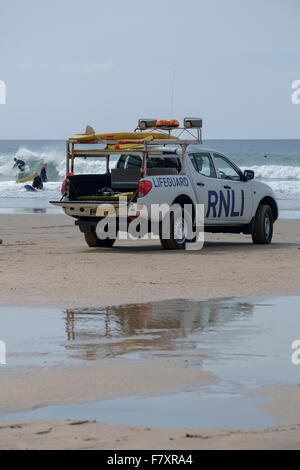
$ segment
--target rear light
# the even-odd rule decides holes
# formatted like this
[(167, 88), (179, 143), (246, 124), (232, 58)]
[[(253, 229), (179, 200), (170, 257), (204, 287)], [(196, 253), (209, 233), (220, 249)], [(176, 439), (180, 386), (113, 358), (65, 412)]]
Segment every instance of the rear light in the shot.
[(139, 182), (138, 191), (138, 198), (144, 197), (151, 191), (152, 187), (152, 182), (150, 181), (144, 180)]
[(61, 191), (62, 195), (65, 195), (67, 189), (67, 185), (68, 185), (70, 181), (67, 178), (71, 176), (73, 176), (73, 172), (67, 172), (66, 177), (63, 182), (61, 187)]
[(66, 188), (67, 180), (65, 179), (62, 184), (61, 190), (61, 194), (64, 195), (66, 191)]

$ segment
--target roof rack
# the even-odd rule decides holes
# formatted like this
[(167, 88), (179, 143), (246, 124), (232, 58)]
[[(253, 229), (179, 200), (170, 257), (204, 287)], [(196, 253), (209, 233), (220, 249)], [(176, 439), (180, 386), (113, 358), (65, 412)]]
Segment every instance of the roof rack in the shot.
[[(160, 120), (159, 119), (139, 119), (138, 126), (134, 132), (137, 136), (139, 132), (147, 132), (150, 137), (153, 132), (156, 138), (148, 139), (144, 137), (140, 141), (136, 138), (123, 139), (113, 139), (114, 134), (96, 134), (92, 127), (87, 126), (85, 134), (76, 135), (67, 140), (67, 173), (70, 169), (70, 159), (71, 161), (71, 172), (74, 168), (74, 160), (76, 156), (86, 158), (87, 156), (102, 157), (106, 157), (108, 167), (109, 163), (109, 156), (115, 154), (120, 154), (120, 152), (129, 152), (133, 154), (144, 154), (144, 156), (148, 153), (161, 153), (161, 147), (170, 146), (178, 146), (185, 147), (192, 144), (202, 144), (202, 119), (198, 118), (184, 118), (184, 123), (181, 128), (177, 120)], [(74, 147), (77, 145), (104, 145), (103, 149), (96, 148), (83, 149)], [(164, 138), (158, 138), (158, 133), (164, 135)], [(171, 132), (175, 132), (178, 135), (172, 135)], [(188, 138), (181, 138), (187, 135)], [(131, 137), (133, 133), (128, 133)]]

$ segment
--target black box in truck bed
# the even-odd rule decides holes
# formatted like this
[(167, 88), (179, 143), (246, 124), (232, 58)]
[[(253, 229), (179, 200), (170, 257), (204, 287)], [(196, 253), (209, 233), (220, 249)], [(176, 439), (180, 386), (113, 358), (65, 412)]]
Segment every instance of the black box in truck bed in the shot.
[(111, 175), (109, 174), (100, 175), (94, 174), (89, 174), (83, 175), (79, 175), (69, 176), (68, 178), (70, 182), (69, 195), (69, 200), (76, 200), (83, 196), (88, 196), (97, 195), (98, 191), (105, 187), (111, 187)]

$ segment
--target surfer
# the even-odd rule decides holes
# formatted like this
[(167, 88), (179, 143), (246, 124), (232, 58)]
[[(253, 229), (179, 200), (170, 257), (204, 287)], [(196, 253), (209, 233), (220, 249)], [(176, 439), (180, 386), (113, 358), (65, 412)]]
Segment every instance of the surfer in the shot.
[(34, 178), (32, 186), (33, 188), (39, 190), (43, 189), (43, 183), (41, 178), (37, 172), (35, 172), (33, 176), (34, 176)]
[(40, 173), (40, 177), (43, 183), (46, 182), (48, 182), (47, 173), (47, 164), (45, 163), (42, 168)]
[(22, 172), (24, 172), (25, 171), (24, 166), (25, 168), (25, 163), (24, 161), (20, 159), (14, 158), (14, 162), (15, 162), (13, 166), (13, 168), (18, 167), (18, 169)]

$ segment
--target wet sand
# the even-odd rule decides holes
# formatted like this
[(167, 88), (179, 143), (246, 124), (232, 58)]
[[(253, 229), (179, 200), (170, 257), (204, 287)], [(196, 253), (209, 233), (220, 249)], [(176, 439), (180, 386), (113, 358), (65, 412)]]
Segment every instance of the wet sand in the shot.
[(214, 382), (216, 378), (211, 375), (200, 370), (193, 370), (188, 368), (184, 360), (136, 361), (106, 360), (92, 364), (61, 367), (25, 368), (10, 370), (1, 374), (0, 403), (0, 414), (59, 404), (78, 403), (85, 403), (97, 400), (138, 394), (144, 396), (179, 391), (196, 384), (205, 384)]
[(285, 423), (264, 430), (220, 430), (160, 428), (141, 426), (112, 426), (107, 424), (92, 421), (58, 420), (46, 420), (2, 422), (0, 426), (0, 449), (54, 449), (95, 450), (99, 449), (118, 450), (151, 450), (155, 449), (176, 450), (237, 450), (249, 449), (268, 450), (298, 450), (300, 446), (300, 424), (295, 410), (299, 410), (300, 391), (298, 386), (279, 389), (269, 389), (264, 392), (260, 391), (260, 395), (268, 396), (272, 400), (268, 405), (262, 405)]
[[(197, 252), (164, 252), (159, 243), (151, 241), (118, 242), (114, 250), (89, 249), (71, 219), (62, 215), (22, 215), (18, 216), (0, 215), (0, 236), (3, 240), (0, 250), (0, 301), (1, 305), (72, 306), (115, 305), (134, 302), (180, 298), (199, 298), (264, 294), (286, 294), (299, 292), (300, 265), (299, 260), (300, 238), (300, 222), (296, 220), (279, 221), (275, 227), (274, 245), (268, 246), (253, 246), (249, 237), (236, 235), (208, 235), (204, 250)], [(130, 426), (112, 426), (101, 423), (51, 420), (27, 421), (0, 424), (0, 449), (9, 449), (223, 449), (287, 449), (300, 447), (300, 422), (297, 418), (299, 409), (300, 389), (294, 386), (259, 391), (271, 401), (261, 406), (278, 419), (278, 426), (266, 430), (246, 431), (210, 431), (198, 429), (171, 429)], [(187, 367), (186, 361), (162, 358), (158, 360), (124, 361), (103, 361), (83, 366), (49, 367), (14, 369), (0, 369), (0, 401), (2, 413), (54, 404), (79, 402), (135, 394), (160, 394), (179, 391), (189, 386), (205, 384), (217, 380), (212, 375)]]
[(110, 426), (102, 423), (52, 420), (43, 420), (43, 421), (12, 423), (0, 423), (0, 449), (35, 450), (123, 450), (229, 450), (255, 450), (289, 450), (300, 449), (300, 425), (282, 426), (260, 431), (217, 431), (178, 429)]
[(0, 236), (3, 240), (0, 250), (0, 305), (47, 305), (64, 306), (111, 305), (177, 298), (199, 298), (300, 292), (300, 265), (299, 261), (300, 247), (300, 220), (279, 220), (275, 226), (274, 244), (268, 246), (253, 246), (250, 236), (234, 235), (207, 235), (207, 242), (203, 250), (196, 252), (168, 252), (161, 249), (158, 241), (118, 241), (115, 248), (106, 250), (89, 248), (71, 218), (63, 215), (0, 215)]
[[(260, 389), (252, 393), (258, 397), (268, 398), (268, 402), (258, 405), (262, 410), (272, 414), (278, 421), (278, 425), (263, 429), (253, 430), (226, 429), (212, 430), (197, 428), (171, 428), (143, 426), (127, 426), (111, 425), (95, 421), (67, 419), (21, 419), (10, 421), (1, 421), (0, 426), (0, 449), (109, 449), (113, 450), (148, 449), (184, 450), (207, 449), (300, 449), (300, 423), (298, 417), (300, 389), (296, 386)], [(118, 396), (122, 393), (142, 393), (146, 395), (166, 392), (172, 388), (176, 390), (196, 383), (204, 385), (216, 379), (208, 374), (186, 369), (182, 363), (174, 361), (167, 365), (160, 362), (114, 364), (110, 363), (95, 366), (37, 370), (24, 370), (4, 377), (6, 390), (0, 389), (0, 411), (33, 408), (62, 402), (81, 402), (83, 395), (85, 401), (94, 399), (102, 393), (102, 397)], [(124, 375), (126, 369), (126, 380), (120, 380)]]

